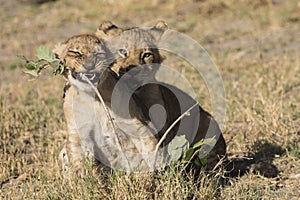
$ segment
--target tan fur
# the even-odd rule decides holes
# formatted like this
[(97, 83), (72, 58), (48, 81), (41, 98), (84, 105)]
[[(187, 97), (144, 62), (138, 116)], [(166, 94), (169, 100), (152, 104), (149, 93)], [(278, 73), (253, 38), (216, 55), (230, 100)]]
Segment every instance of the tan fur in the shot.
[[(80, 168), (84, 156), (89, 155), (114, 168), (123, 167), (128, 171), (138, 168), (142, 170), (150, 170), (154, 167), (163, 167), (164, 155), (161, 148), (158, 153), (157, 166), (152, 166), (155, 154), (154, 150), (159, 140), (167, 129), (184, 111), (192, 106), (195, 102), (192, 98), (182, 91), (174, 87), (156, 82), (144, 86), (135, 91), (128, 105), (131, 118), (124, 118), (121, 111), (123, 106), (122, 101), (122, 92), (129, 91), (128, 85), (122, 85), (120, 92), (119, 102), (120, 109), (111, 109), (112, 93), (120, 78), (126, 73), (128, 68), (133, 68), (145, 65), (150, 67), (136, 82), (142, 81), (143, 77), (155, 74), (158, 68), (151, 68), (150, 63), (162, 63), (163, 59), (155, 44), (161, 39), (166, 27), (165, 23), (160, 22), (151, 29), (141, 29), (137, 28), (127, 29), (120, 29), (108, 21), (98, 27), (96, 35), (81, 35), (70, 38), (57, 52), (61, 60), (65, 62), (68, 69), (78, 72), (91, 72), (104, 71), (97, 86), (97, 88), (117, 124), (117, 136), (120, 140), (122, 151), (117, 148), (116, 137), (102, 105), (97, 99), (96, 95), (89, 85), (73, 77), (70, 72), (65, 74), (69, 82), (65, 93), (64, 110), (68, 126), (69, 138), (61, 154), (65, 156), (62, 160)], [(208, 168), (212, 168), (226, 153), (226, 145), (218, 125), (211, 115), (199, 106), (192, 110), (190, 116), (182, 120), (187, 125), (182, 128), (178, 124), (169, 134), (162, 147), (168, 145), (178, 131), (185, 133), (196, 131), (195, 137), (189, 138), (191, 145), (208, 135), (212, 137), (219, 132), (220, 136), (214, 149), (209, 153)], [(162, 127), (158, 126), (159, 122), (149, 116), (149, 110), (155, 103), (163, 106), (167, 113), (166, 123)], [(113, 63), (109, 65), (103, 60), (114, 57)], [(122, 152), (132, 163), (128, 166)], [(177, 100), (179, 96), (183, 102), (182, 106)], [(105, 38), (104, 44), (99, 37)], [(100, 51), (101, 58), (97, 58)]]
[(95, 34), (97, 37), (106, 40), (104, 39), (108, 39), (115, 36), (120, 33), (123, 32), (123, 29), (116, 26), (117, 25), (112, 24), (112, 22), (108, 21), (106, 21), (99, 25), (99, 26), (96, 32), (95, 33)]
[(96, 59), (99, 54), (103, 54), (105, 53), (101, 46), (101, 42), (100, 39), (93, 35), (85, 34), (87, 35), (80, 35), (74, 36), (70, 38), (64, 43), (59, 45), (55, 48), (54, 52), (65, 64), (67, 68), (64, 75), (69, 81), (65, 87), (64, 101), (63, 105), (64, 113), (67, 123), (69, 136), (68, 137), (64, 147), (60, 154), (60, 158), (64, 167), (68, 167), (68, 165), (72, 165), (77, 170), (83, 170), (79, 168), (81, 168), (82, 162), (84, 155), (82, 148), (76, 121), (74, 115), (74, 102), (81, 101), (82, 97), (78, 96), (78, 88), (73, 85), (71, 80), (75, 79), (71, 74), (72, 69), (77, 72), (85, 72), (89, 71), (82, 65), (90, 66), (92, 65), (93, 67), (89, 69), (90, 71), (99, 70), (99, 67), (103, 65), (100, 59), (97, 63)]
[(94, 67), (96, 59), (100, 60), (104, 60), (106, 52), (102, 45), (102, 41), (97, 37), (95, 35), (89, 34), (84, 34), (82, 35), (77, 35), (70, 38), (64, 43), (57, 47), (56, 48), (55, 52), (60, 59), (64, 62), (68, 69), (74, 70), (77, 72), (82, 71), (86, 71), (88, 70), (83, 67), (83, 63), (84, 64), (88, 66), (93, 66), (94, 70), (97, 70), (97, 66), (95, 67)]
[[(159, 64), (164, 60), (156, 46), (156, 44), (160, 41), (167, 29), (166, 23), (162, 22), (158, 22), (155, 26), (150, 29), (145, 29), (135, 28), (126, 30), (118, 34), (114, 37), (108, 40), (106, 44), (109, 49), (115, 57), (115, 61), (111, 69), (115, 72), (117, 76), (122, 76), (130, 68), (155, 63)], [(145, 105), (143, 113), (148, 113), (152, 105), (159, 104), (163, 106), (167, 113), (167, 122), (158, 134), (157, 138), (160, 139), (165, 132), (176, 119), (186, 110), (197, 102), (184, 92), (173, 86), (153, 81), (155, 82), (141, 87), (135, 92), (135, 96)], [(218, 162), (225, 157), (226, 159), (226, 144), (220, 129), (214, 118), (208, 113), (202, 109), (199, 104), (199, 106), (192, 110), (190, 116), (182, 120), (186, 122), (186, 127), (182, 127), (178, 125), (170, 132), (164, 144), (167, 145), (174, 137), (178, 130), (186, 134), (191, 132), (196, 131), (195, 136), (190, 139), (191, 146), (192, 145), (206, 137), (210, 138), (219, 136), (216, 144), (210, 152), (206, 167), (209, 169), (213, 169)], [(158, 68), (149, 70), (145, 77), (153, 76)], [(143, 59), (143, 54), (150, 51), (151, 55), (147, 60)], [(126, 55), (120, 55), (120, 50), (126, 49)], [(148, 115), (146, 120), (150, 120)], [(136, 77), (132, 76), (133, 81)], [(181, 131), (177, 128), (183, 128)], [(179, 98), (180, 103), (176, 100)], [(140, 75), (137, 79), (141, 79)], [(198, 120), (198, 124), (194, 122)], [(154, 65), (156, 68), (158, 65)], [(136, 80), (139, 82), (142, 80)]]
[[(79, 35), (71, 38), (64, 44), (64, 48), (58, 56), (65, 63), (67, 70), (65, 75), (69, 82), (66, 87), (63, 107), (68, 127), (69, 136), (60, 156), (64, 166), (72, 165), (74, 169), (82, 171), (82, 162), (85, 156), (90, 156), (95, 158), (114, 168), (123, 167), (128, 171), (138, 168), (142, 170), (152, 169), (154, 167), (152, 163), (155, 155), (154, 151), (157, 141), (150, 129), (142, 123), (136, 118), (126, 119), (110, 110), (113, 117), (117, 123), (116, 132), (121, 144), (122, 150), (119, 149), (116, 140), (111, 124), (104, 111), (103, 105), (98, 101), (95, 93), (89, 84), (81, 81), (72, 75), (71, 71), (82, 72), (87, 72), (104, 71), (98, 84), (98, 90), (106, 101), (109, 108), (111, 94), (113, 90), (113, 86), (117, 83), (118, 79), (110, 69), (104, 70), (108, 67), (103, 60), (97, 60), (97, 52), (103, 52), (103, 47), (101, 41), (93, 35)], [(142, 112), (138, 103), (132, 102), (132, 108), (137, 116), (141, 116)], [(128, 167), (126, 161), (122, 155), (122, 151), (131, 162)], [(163, 163), (162, 157), (160, 154), (156, 163)], [(105, 56), (108, 56), (109, 52), (105, 51)], [(95, 64), (92, 68), (90, 63)]]
[[(109, 26), (110, 28), (107, 29), (107, 24), (100, 25), (96, 33), (96, 35), (98, 31), (107, 36), (103, 36), (107, 40), (106, 44), (109, 49), (112, 53), (115, 59), (116, 59), (114, 65), (110, 68), (117, 74), (118, 74), (130, 66), (133, 67), (151, 63), (161, 63), (164, 58), (159, 54), (155, 43), (158, 39), (168, 27), (164, 22), (160, 21), (154, 26), (150, 30), (137, 28), (121, 29), (114, 25), (110, 21)], [(157, 69), (153, 69), (154, 74)], [(112, 30), (111, 27), (115, 27)]]

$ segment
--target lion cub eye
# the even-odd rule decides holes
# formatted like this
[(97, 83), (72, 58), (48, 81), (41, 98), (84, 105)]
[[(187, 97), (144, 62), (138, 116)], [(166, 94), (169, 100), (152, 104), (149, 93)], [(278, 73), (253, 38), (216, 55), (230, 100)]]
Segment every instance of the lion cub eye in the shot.
[(128, 51), (125, 49), (119, 49), (118, 52), (119, 55), (123, 58), (127, 57), (128, 55)]
[(142, 54), (142, 59), (144, 60), (152, 56), (152, 53), (150, 52), (146, 52)]
[(105, 53), (99, 52), (94, 52), (93, 55), (95, 57), (98, 59), (105, 59)]

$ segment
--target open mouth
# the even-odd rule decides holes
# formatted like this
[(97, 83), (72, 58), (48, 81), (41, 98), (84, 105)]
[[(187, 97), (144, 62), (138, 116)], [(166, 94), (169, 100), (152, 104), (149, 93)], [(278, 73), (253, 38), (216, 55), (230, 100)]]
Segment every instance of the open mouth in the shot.
[(74, 78), (78, 80), (83, 82), (87, 82), (87, 80), (85, 79), (87, 79), (91, 82), (95, 84), (96, 83), (98, 83), (100, 75), (100, 73), (90, 72), (76, 72), (73, 70), (72, 69), (72, 74), (73, 78)]

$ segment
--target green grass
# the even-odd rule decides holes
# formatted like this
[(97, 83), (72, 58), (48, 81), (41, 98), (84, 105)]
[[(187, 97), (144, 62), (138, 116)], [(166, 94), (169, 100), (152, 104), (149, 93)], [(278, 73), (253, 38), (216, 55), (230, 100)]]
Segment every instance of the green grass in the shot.
[[(223, 199), (297, 199), (300, 195), (299, 191), (300, 179), (292, 175), (300, 174), (299, 141), (300, 122), (300, 89), (299, 22), (300, 14), (297, 0), (285, 1), (216, 1), (212, 3), (208, 1), (158, 1), (154, 3), (138, 2), (130, 0), (120, 3), (116, 1), (83, 1), (79, 4), (73, 1), (59, 1), (38, 6), (27, 3), (23, 4), (13, 0), (9, 1), (15, 13), (2, 11), (1, 37), (2, 55), (0, 62), (1, 69), (0, 90), (0, 199), (185, 199), (190, 198), (211, 199), (219, 197)], [(34, 56), (36, 47), (44, 43), (50, 48), (74, 34), (93, 31), (105, 18), (123, 26), (152, 26), (159, 19), (165, 20), (173, 30), (179, 30), (199, 41), (208, 52), (218, 67), (223, 79), (226, 92), (227, 114), (223, 130), (230, 159), (252, 155), (256, 162), (265, 161), (273, 164), (280, 171), (276, 178), (267, 178), (257, 174), (254, 166), (249, 166), (249, 172), (237, 179), (230, 179), (228, 184), (221, 188), (216, 185), (218, 177), (210, 178), (201, 173), (198, 179), (188, 176), (184, 176), (174, 167), (157, 174), (139, 174), (128, 176), (116, 171), (111, 172), (86, 164), (86, 176), (80, 177), (74, 174), (67, 175), (61, 169), (58, 156), (66, 136), (66, 125), (62, 109), (62, 99), (64, 82), (62, 78), (45, 75), (34, 81), (28, 82), (28, 76), (23, 73), (23, 68), (16, 60), (15, 54), (24, 54), (29, 58)], [(192, 70), (186, 69), (183, 73), (191, 83), (204, 107), (210, 111), (210, 101), (208, 92), (203, 80), (199, 80)], [(280, 2), (275, 5), (269, 2)]]

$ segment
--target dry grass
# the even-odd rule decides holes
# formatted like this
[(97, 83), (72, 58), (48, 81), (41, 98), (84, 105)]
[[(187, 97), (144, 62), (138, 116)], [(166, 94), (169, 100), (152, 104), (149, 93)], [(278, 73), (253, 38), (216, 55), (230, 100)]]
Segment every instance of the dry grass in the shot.
[[(258, 1), (243, 0), (237, 1), (229, 0), (205, 1), (169, 1), (159, 0), (149, 3), (130, 0), (120, 2), (112, 0), (102, 1), (59, 1), (38, 5), (13, 0), (2, 2), (0, 17), (1, 43), (0, 116), (0, 184), (0, 199), (182, 199), (191, 198), (210, 199), (219, 197), (223, 199), (295, 199), (299, 198), (300, 172), (300, 91), (300, 12), (299, 1), (270, 0)], [(218, 66), (223, 78), (226, 91), (227, 117), (224, 129), (224, 135), (228, 145), (228, 151), (231, 158), (252, 156), (254, 165), (248, 166), (248, 173), (231, 181), (218, 191), (217, 178), (208, 178), (202, 173), (197, 180), (177, 173), (176, 167), (155, 175), (147, 174), (140, 174), (129, 177), (117, 172), (105, 172), (87, 164), (87, 175), (81, 178), (74, 176), (64, 177), (57, 158), (63, 142), (66, 136), (64, 132), (66, 126), (62, 110), (62, 90), (64, 82), (61, 78), (46, 75), (30, 83), (22, 72), (22, 66), (14, 55), (22, 53), (32, 57), (37, 46), (44, 44), (50, 47), (72, 35), (95, 30), (98, 24), (107, 19), (111, 20), (118, 24), (130, 26), (150, 26), (160, 19), (164, 19), (172, 29), (188, 34), (204, 46)], [(188, 70), (185, 75), (191, 79), (202, 104), (209, 110), (209, 98), (205, 86)], [(267, 178), (256, 173), (255, 164), (259, 165), (262, 161), (273, 164), (280, 172), (275, 178)]]

